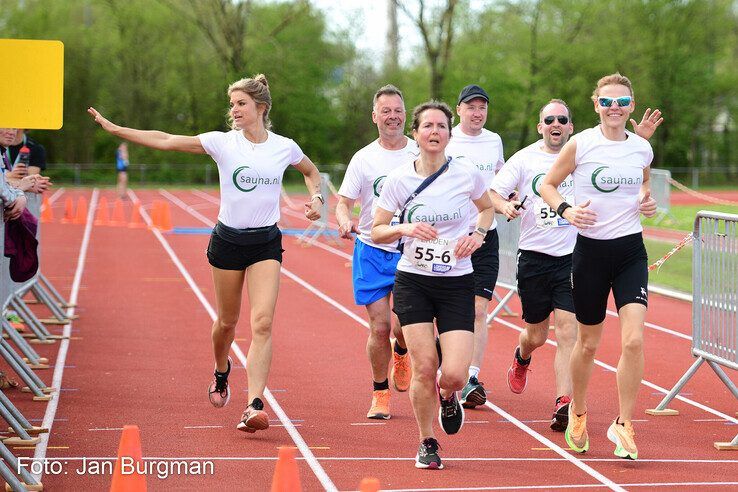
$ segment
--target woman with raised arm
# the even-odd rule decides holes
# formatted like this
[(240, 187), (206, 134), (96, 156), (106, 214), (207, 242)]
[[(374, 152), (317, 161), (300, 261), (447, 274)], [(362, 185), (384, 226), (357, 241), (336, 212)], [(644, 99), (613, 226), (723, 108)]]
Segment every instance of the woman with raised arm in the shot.
[[(600, 119), (600, 124), (575, 135), (562, 149), (540, 188), (540, 195), (557, 214), (579, 229), (572, 258), (572, 292), (578, 327), (578, 338), (571, 355), (572, 399), (565, 439), (575, 452), (585, 453), (589, 447), (586, 394), (597, 348), (601, 339), (609, 294), (612, 290), (619, 316), (622, 348), (617, 373), (619, 412), (608, 429), (607, 436), (615, 445), (615, 455), (628, 459), (637, 459), (638, 455), (632, 421), (637, 394), (644, 368), (643, 335), (648, 295), (647, 253), (643, 241), (640, 214), (650, 217), (656, 213), (656, 202), (650, 195), (649, 173), (653, 152), (649, 142), (626, 129), (626, 124), (635, 108), (633, 89), (629, 78), (616, 73), (599, 79), (593, 94), (594, 109)], [(575, 204), (567, 203), (556, 188), (571, 173), (574, 183)]]
[[(374, 243), (396, 243), (404, 239), (404, 253), (398, 264), (393, 292), (394, 300), (393, 311), (397, 314), (411, 359), (412, 371), (410, 397), (420, 434), (420, 443), (415, 463), (416, 468), (443, 469), (433, 429), (433, 421), (439, 399), (438, 421), (445, 433), (456, 434), (464, 423), (464, 411), (456, 394), (466, 383), (473, 350), (475, 310), (474, 289), (471, 254), (481, 246), (492, 223), (494, 210), (484, 177), (476, 166), (463, 158), (447, 158), (445, 151), (451, 135), (452, 112), (446, 104), (432, 101), (415, 108), (412, 121), (412, 135), (420, 150), (420, 157), (389, 172), (378, 200), (371, 236)], [(434, 320), (437, 326), (442, 354), (441, 375), (436, 382), (439, 360), (436, 346)], [(476, 231), (469, 233), (469, 217), (474, 205), (479, 211)], [(400, 224), (391, 225), (394, 214), (400, 210)]]
[(250, 306), (250, 322), (252, 338), (247, 356), (248, 404), (236, 428), (249, 433), (268, 428), (270, 422), (262, 400), (272, 358), (271, 330), (278, 292), (282, 254), (281, 233), (276, 224), (280, 217), (279, 205), (282, 177), (285, 170), (291, 165), (303, 174), (311, 199), (305, 206), (305, 216), (312, 221), (320, 218), (320, 208), (324, 199), (320, 193), (320, 176), (316, 167), (293, 140), (271, 132), (269, 116), (272, 102), (266, 76), (259, 74), (252, 78), (244, 78), (230, 85), (227, 92), (230, 99), (229, 122), (232, 130), (228, 132), (209, 132), (194, 136), (173, 135), (158, 131), (146, 131), (118, 126), (109, 121), (93, 108), (87, 110), (102, 128), (119, 138), (160, 150), (171, 150), (210, 155), (218, 166), (221, 200), (218, 218), (207, 249), (207, 257), (212, 269), (215, 291), (217, 317), (212, 327), (212, 340), (215, 363), (214, 377), (208, 388), (208, 395), (213, 407), (224, 407), (230, 399), (228, 380), (232, 362), (228, 354), (234, 338), (240, 311), (244, 279)]

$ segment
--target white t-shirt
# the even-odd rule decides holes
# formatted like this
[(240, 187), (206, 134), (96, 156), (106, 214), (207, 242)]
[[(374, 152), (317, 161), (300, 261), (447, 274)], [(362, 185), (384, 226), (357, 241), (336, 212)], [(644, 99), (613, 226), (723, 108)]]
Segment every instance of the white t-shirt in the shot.
[[(405, 223), (427, 222), (433, 225), (437, 229), (439, 239), (457, 240), (469, 234), (468, 227), (470, 213), (477, 210), (472, 201), (480, 198), (487, 190), (487, 185), (479, 169), (462, 159), (452, 159), (448, 169), (412, 200), (405, 209)], [(407, 199), (426, 178), (416, 173), (414, 162), (411, 161), (388, 174), (376, 206), (387, 211), (401, 210)], [(458, 259), (452, 269), (446, 272), (431, 273), (416, 268), (403, 253), (398, 265), (397, 270), (406, 272), (431, 276), (460, 276), (473, 272), (470, 257)]]
[[(534, 251), (557, 257), (565, 256), (572, 253), (576, 241), (577, 229), (555, 213), (540, 196), (539, 189), (543, 178), (550, 169), (558, 154), (547, 153), (542, 149), (543, 141), (541, 140), (522, 149), (512, 156), (494, 178), (492, 189), (506, 199), (513, 191), (518, 190), (520, 200), (527, 196), (520, 218), (521, 222), (519, 246), (521, 250)], [(573, 178), (568, 176), (557, 189), (569, 204), (574, 202)]]
[[(450, 141), (446, 148), (446, 155), (452, 157), (465, 157), (469, 160), (479, 169), (483, 176), (488, 188), (490, 188), (496, 172), (500, 170), (505, 163), (501, 137), (495, 133), (483, 128), (479, 135), (473, 136), (465, 134), (459, 124), (452, 129)], [(478, 212), (475, 206), (474, 210), (470, 217), (469, 230), (473, 231), (476, 227)], [(490, 230), (495, 229), (497, 224), (494, 218)]]
[(639, 195), (643, 179), (643, 170), (650, 165), (653, 158), (653, 151), (648, 141), (626, 130), (627, 139), (623, 141), (614, 141), (606, 138), (598, 126), (586, 130), (574, 136), (577, 145), (575, 160), (576, 168), (573, 174), (576, 205), (591, 199), (590, 208), (598, 214), (596, 224), (588, 229), (584, 229), (579, 232), (582, 236), (594, 239), (613, 239), (642, 231), (639, 212)]
[(218, 220), (228, 226), (240, 229), (269, 226), (278, 222), (280, 218), (279, 204), (283, 173), (289, 165), (296, 165), (305, 157), (300, 147), (291, 139), (269, 132), (266, 142), (254, 144), (247, 140), (241, 131), (233, 130), (225, 133), (215, 131), (198, 135), (204, 149), (211, 156), (218, 166), (221, 198)]
[(397, 251), (395, 245), (383, 244), (375, 244), (371, 239), (371, 233), (376, 205), (376, 200), (379, 196), (387, 176), (391, 171), (416, 158), (418, 154), (417, 145), (414, 140), (408, 138), (405, 147), (398, 150), (388, 150), (381, 146), (378, 140), (376, 140), (355, 153), (348, 166), (341, 185), (338, 194), (352, 200), (358, 199), (361, 208), (358, 225), (359, 233), (359, 239), (366, 244), (392, 253)]

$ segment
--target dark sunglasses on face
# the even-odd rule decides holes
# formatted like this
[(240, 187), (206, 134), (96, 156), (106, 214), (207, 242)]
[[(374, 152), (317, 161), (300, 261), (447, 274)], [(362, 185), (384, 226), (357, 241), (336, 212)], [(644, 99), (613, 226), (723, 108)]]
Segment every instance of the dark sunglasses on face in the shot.
[(632, 101), (632, 96), (623, 96), (618, 98), (604, 97), (598, 97), (598, 104), (602, 107), (612, 107), (613, 102), (617, 102), (617, 105), (622, 108), (630, 105)]
[(551, 115), (552, 116), (548, 116), (544, 117), (543, 121), (546, 125), (550, 125), (553, 124), (555, 119), (562, 125), (566, 125), (569, 121), (568, 117), (563, 115), (559, 115), (555, 116)]

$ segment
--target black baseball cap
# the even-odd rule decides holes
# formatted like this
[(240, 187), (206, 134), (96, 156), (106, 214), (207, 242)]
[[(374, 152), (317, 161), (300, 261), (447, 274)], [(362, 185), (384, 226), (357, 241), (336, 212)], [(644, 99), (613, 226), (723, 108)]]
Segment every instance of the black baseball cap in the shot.
[(467, 102), (475, 98), (481, 98), (488, 102), (489, 102), (489, 97), (484, 89), (477, 85), (471, 84), (473, 85), (468, 85), (462, 89), (459, 95), (457, 105), (463, 102)]

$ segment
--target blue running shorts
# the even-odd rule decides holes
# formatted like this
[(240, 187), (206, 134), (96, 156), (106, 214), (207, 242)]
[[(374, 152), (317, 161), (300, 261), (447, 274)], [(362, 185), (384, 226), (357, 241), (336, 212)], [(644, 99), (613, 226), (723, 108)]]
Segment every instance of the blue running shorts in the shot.
[(390, 252), (368, 245), (357, 239), (354, 246), (352, 276), (355, 304), (360, 305), (369, 305), (384, 297), (391, 292), (394, 284), (396, 268), (401, 255), (399, 252)]

